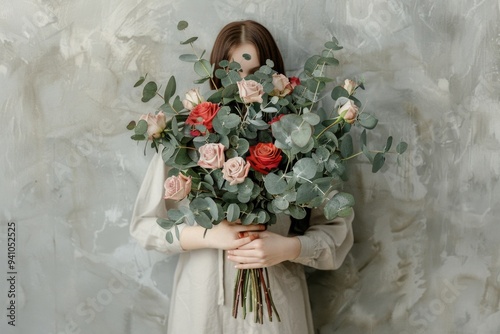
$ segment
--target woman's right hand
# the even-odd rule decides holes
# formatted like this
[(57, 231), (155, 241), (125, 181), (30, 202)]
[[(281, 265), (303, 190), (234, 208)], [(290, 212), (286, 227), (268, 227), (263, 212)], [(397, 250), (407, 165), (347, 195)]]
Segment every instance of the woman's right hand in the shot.
[(258, 232), (265, 230), (265, 226), (260, 224), (256, 225), (242, 225), (239, 220), (234, 222), (228, 222), (227, 220), (223, 220), (218, 224), (207, 230), (200, 226), (187, 226), (181, 231), (180, 239), (181, 247), (185, 250), (191, 250), (205, 248), (211, 248), (229, 250), (238, 248), (258, 238)]

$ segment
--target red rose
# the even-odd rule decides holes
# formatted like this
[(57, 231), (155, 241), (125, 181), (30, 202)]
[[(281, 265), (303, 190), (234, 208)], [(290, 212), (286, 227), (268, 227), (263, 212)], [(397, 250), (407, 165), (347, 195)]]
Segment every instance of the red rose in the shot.
[(260, 143), (256, 145), (249, 148), (249, 155), (246, 160), (251, 165), (254, 170), (266, 175), (273, 169), (278, 166), (282, 158), (281, 154), (281, 150), (277, 148), (274, 144), (270, 143)]
[(186, 120), (186, 124), (192, 125), (193, 127), (197, 125), (201, 125), (205, 126), (208, 132), (213, 132), (212, 120), (216, 115), (220, 108), (220, 106), (216, 104), (209, 102), (204, 102), (195, 106), (190, 113)]
[(300, 79), (298, 77), (294, 77), (294, 76), (289, 78), (289, 81), (292, 87), (292, 89), (301, 84)]

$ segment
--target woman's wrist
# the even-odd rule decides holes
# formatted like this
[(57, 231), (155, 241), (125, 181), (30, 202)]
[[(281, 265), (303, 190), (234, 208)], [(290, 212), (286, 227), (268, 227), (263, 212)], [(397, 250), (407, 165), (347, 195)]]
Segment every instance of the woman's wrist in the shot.
[(208, 238), (205, 238), (206, 229), (200, 226), (187, 226), (181, 231), (180, 238), (180, 244), (183, 250), (192, 250), (206, 248), (212, 248), (209, 242)]
[(288, 237), (289, 243), (289, 250), (288, 252), (289, 256), (288, 260), (290, 261), (294, 260), (299, 257), (299, 256), (301, 252), (301, 247), (302, 247), (300, 239), (296, 236), (292, 236), (294, 237)]

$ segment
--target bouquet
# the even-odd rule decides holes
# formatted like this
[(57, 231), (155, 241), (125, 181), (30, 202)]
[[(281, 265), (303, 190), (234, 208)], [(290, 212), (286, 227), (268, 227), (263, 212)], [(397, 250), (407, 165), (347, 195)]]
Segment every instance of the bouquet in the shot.
[[(175, 76), (170, 77), (164, 91), (152, 80), (143, 86), (142, 101), (147, 102), (156, 96), (164, 100), (155, 112), (142, 115), (138, 122), (131, 121), (127, 128), (134, 131), (132, 140), (150, 142), (152, 148), (161, 154), (165, 164), (171, 167), (165, 182), (165, 199), (178, 201), (187, 198), (190, 205), (168, 210), (167, 216), (158, 218), (157, 223), (167, 230), (166, 239), (170, 242), (179, 237), (178, 224), (198, 224), (208, 230), (226, 218), (230, 223), (240, 220), (242, 224), (275, 224), (277, 214), (285, 214), (299, 220), (306, 218), (307, 210), (320, 208), (327, 220), (350, 215), (354, 204), (354, 196), (342, 190), (342, 184), (347, 178), (347, 160), (361, 153), (371, 162), (373, 172), (380, 170), (392, 145), (392, 137), (388, 137), (384, 147), (375, 151), (368, 148), (367, 131), (375, 128), (378, 122), (375, 116), (362, 110), (360, 101), (354, 96), (357, 89), (364, 89), (362, 83), (347, 79), (335, 87), (335, 79), (326, 76), (326, 67), (339, 64), (333, 53), (342, 48), (335, 38), (325, 44), (321, 53), (308, 58), (299, 77), (288, 77), (273, 70), (273, 63), (270, 59), (254, 73), (240, 78), (240, 64), (227, 60), (221, 61), (218, 69), (201, 55), (182, 54), (180, 60), (193, 63), (194, 71), (199, 77), (195, 84), (203, 84), (217, 76), (222, 86), (202, 94), (199, 88), (190, 89), (182, 100), (176, 93)], [(243, 307), (243, 317), (249, 311), (254, 312), (255, 322), (263, 323), (264, 299), (270, 321), (274, 312), (279, 321), (279, 315), (272, 300), (267, 269), (238, 269), (234, 293), (233, 316), (237, 317), (239, 307)], [(363, 128), (359, 138), (359, 153), (354, 153), (354, 141), (350, 131), (355, 125)], [(401, 141), (395, 149), (398, 156), (406, 150), (407, 144)], [(332, 99), (331, 108), (320, 107), (321, 99)], [(193, 46), (198, 37), (192, 37), (180, 43)], [(182, 20), (178, 25), (179, 30), (187, 29), (188, 23)], [(146, 80), (146, 74), (134, 86), (142, 86)]]

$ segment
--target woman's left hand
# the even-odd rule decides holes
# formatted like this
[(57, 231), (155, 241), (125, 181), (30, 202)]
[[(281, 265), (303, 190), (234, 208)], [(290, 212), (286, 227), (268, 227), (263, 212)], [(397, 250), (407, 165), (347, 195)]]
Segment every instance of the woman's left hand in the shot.
[(228, 255), (228, 260), (236, 262), (235, 268), (240, 269), (247, 269), (268, 267), (289, 260), (293, 260), (299, 256), (301, 248), (300, 240), (296, 237), (287, 237), (268, 231), (251, 233), (252, 235), (259, 236), (256, 239), (237, 249), (227, 251)]

